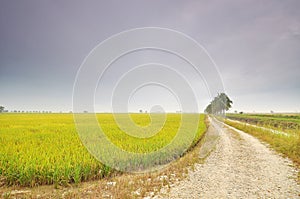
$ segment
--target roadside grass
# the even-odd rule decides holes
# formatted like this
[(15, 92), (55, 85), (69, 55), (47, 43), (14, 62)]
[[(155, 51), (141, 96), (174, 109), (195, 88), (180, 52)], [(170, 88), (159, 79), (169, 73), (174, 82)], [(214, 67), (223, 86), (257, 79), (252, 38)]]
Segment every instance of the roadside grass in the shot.
[(235, 131), (227, 127), (224, 128), (228, 128), (227, 129), (235, 139), (239, 140), (243, 140), (238, 132)]
[[(290, 158), (295, 164), (299, 169), (300, 167), (300, 137), (299, 132), (296, 132), (292, 134), (287, 135), (281, 134), (277, 134), (269, 130), (258, 127), (247, 125), (245, 124), (247, 123), (242, 123), (226, 120), (224, 122), (229, 125), (252, 135), (267, 143), (278, 152)], [(298, 172), (298, 180), (300, 183), (300, 172)]]

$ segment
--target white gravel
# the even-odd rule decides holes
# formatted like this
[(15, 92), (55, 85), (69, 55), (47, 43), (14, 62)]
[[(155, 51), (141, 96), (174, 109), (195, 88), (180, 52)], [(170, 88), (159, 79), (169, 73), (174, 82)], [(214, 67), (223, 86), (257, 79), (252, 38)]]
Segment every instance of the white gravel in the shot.
[(186, 179), (171, 187), (170, 193), (163, 189), (161, 194), (154, 198), (300, 198), (300, 186), (296, 183), (297, 172), (290, 160), (282, 157), (262, 143), (257, 139), (250, 135), (240, 131), (233, 132), (220, 123), (212, 120), (208, 133), (217, 132), (220, 136), (215, 149), (207, 158), (204, 164), (197, 164), (194, 171), (190, 171)]

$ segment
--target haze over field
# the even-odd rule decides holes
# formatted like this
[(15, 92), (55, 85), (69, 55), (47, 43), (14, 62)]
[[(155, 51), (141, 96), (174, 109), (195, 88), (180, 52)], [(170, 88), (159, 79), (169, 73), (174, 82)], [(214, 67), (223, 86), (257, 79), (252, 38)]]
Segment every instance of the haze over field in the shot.
[[(40, 1), (13, 1), (5, 0), (0, 2), (0, 88), (1, 96), (0, 105), (4, 106), (9, 110), (37, 110), (68, 111), (72, 110), (72, 94), (76, 73), (84, 59), (95, 46), (112, 35), (128, 29), (153, 26), (173, 29), (189, 35), (206, 48), (217, 65), (224, 83), (225, 90), (234, 102), (231, 110), (254, 112), (268, 112), (272, 110), (276, 112), (300, 112), (300, 58), (300, 1), (296, 0), (280, 1), (281, 0), (265, 1), (252, 0), (242, 1), (234, 0), (218, 1), (89, 1), (82, 5), (79, 1), (66, 2)], [(148, 87), (136, 93), (129, 103), (129, 111), (136, 111), (142, 109), (150, 111), (149, 105), (160, 103), (168, 111), (176, 111), (180, 109), (171, 93), (157, 87)], [(144, 51), (132, 55), (113, 66), (106, 80), (106, 89), (110, 90), (115, 77), (120, 74), (120, 68), (129, 65), (153, 61), (162, 62), (169, 58), (167, 54), (150, 51)], [(194, 77), (192, 72), (187, 69), (186, 72), (196, 92), (199, 103), (199, 111), (203, 111), (205, 107), (211, 100), (201, 79)], [(109, 104), (95, 104), (98, 111), (110, 111)], [(175, 67), (189, 67), (175, 59), (169, 62)], [(96, 97), (101, 98), (101, 93), (97, 93)]]

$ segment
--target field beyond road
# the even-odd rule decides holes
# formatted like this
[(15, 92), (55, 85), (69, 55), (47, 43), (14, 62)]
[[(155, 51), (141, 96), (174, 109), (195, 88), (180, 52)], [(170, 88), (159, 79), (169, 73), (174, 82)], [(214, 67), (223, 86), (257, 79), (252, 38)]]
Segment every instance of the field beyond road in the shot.
[(226, 114), (227, 118), (236, 120), (253, 124), (257, 125), (264, 126), (278, 130), (287, 131), (296, 131), (300, 132), (300, 114)]
[[(93, 157), (82, 144), (77, 133), (72, 114), (0, 114), (0, 180), (1, 186), (9, 185), (34, 186), (45, 184), (63, 185), (96, 179), (100, 179), (110, 175), (114, 170), (108, 166), (102, 164)], [(181, 114), (167, 114), (167, 119), (162, 129), (152, 137), (140, 139), (128, 135), (122, 131), (115, 122), (112, 114), (97, 114), (98, 121), (101, 121), (101, 127), (104, 131), (109, 139), (117, 146), (125, 150), (138, 153), (147, 153), (159, 150), (170, 143), (174, 138), (178, 130), (181, 126)], [(197, 143), (207, 129), (204, 120), (206, 115), (196, 115), (200, 118), (196, 135), (191, 146)], [(150, 124), (151, 120), (148, 114), (130, 114), (132, 120), (140, 126), (146, 126)], [(189, 123), (184, 129), (188, 136), (189, 130)], [(166, 160), (162, 159), (161, 162), (164, 163), (171, 160)], [(189, 117), (195, 115), (191, 113)], [(178, 149), (173, 148), (174, 152)]]

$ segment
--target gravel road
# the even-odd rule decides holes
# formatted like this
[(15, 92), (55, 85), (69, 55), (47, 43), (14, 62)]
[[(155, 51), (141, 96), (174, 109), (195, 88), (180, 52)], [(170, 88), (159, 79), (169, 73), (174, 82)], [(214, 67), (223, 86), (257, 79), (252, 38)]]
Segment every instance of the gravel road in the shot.
[(282, 157), (252, 136), (241, 131), (235, 131), (217, 121), (212, 121), (207, 134), (217, 133), (219, 138), (215, 148), (207, 158), (203, 164), (197, 164), (194, 170), (189, 172), (188, 177), (184, 180), (176, 184), (171, 185), (170, 193), (163, 189), (161, 194), (156, 198), (300, 198), (300, 187), (296, 181), (297, 172), (290, 160)]

